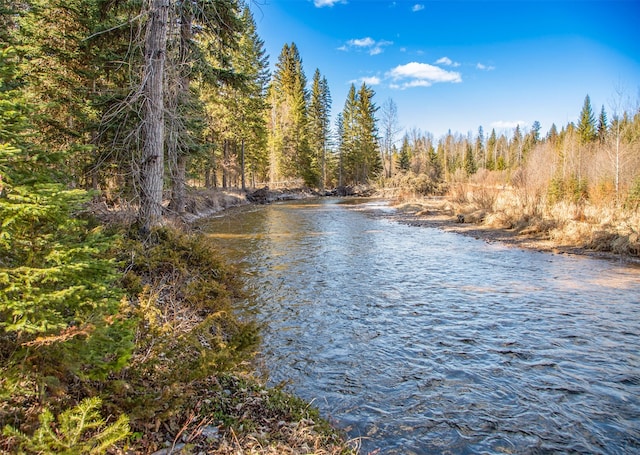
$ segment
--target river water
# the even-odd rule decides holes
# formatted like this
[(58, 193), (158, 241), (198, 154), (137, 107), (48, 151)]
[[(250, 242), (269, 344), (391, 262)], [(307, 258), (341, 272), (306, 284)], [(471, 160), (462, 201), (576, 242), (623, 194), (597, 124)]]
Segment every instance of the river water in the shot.
[(402, 225), (383, 215), (390, 210), (382, 203), (327, 200), (249, 207), (208, 221), (205, 227), (228, 257), (245, 267), (247, 287), (256, 296), (249, 303), (264, 326), (262, 354), (272, 385), (287, 381), (287, 389), (310, 401), (352, 438), (361, 438), (362, 453), (401, 454), (543, 453), (640, 454), (640, 270), (617, 262), (520, 250), (434, 229)]

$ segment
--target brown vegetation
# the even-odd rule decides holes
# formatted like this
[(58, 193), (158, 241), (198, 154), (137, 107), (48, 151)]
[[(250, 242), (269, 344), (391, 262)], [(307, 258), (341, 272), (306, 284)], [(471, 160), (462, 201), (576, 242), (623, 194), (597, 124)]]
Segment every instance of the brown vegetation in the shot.
[(549, 206), (523, 206), (512, 188), (490, 188), (468, 184), (458, 186), (445, 196), (405, 197), (401, 195), (395, 198), (393, 203), (399, 210), (398, 220), (415, 225), (435, 227), (491, 241), (503, 242), (530, 249), (607, 257), (618, 257), (630, 262), (640, 263), (640, 215), (637, 211), (607, 210), (592, 205), (562, 202)]

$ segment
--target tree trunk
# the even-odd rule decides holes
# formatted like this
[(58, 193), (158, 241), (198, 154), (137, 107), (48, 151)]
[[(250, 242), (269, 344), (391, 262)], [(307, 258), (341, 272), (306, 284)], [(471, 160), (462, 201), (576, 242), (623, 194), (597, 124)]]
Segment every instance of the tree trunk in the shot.
[(140, 172), (140, 207), (138, 215), (140, 225), (142, 232), (149, 232), (152, 228), (161, 224), (164, 160), (164, 100), (163, 81), (166, 53), (169, 0), (153, 0), (146, 31), (145, 46), (145, 69), (143, 91), (144, 96), (143, 129), (144, 135), (142, 160)]
[(241, 141), (241, 187), (242, 191), (246, 191), (245, 176), (245, 143), (244, 136)]
[(322, 149), (321, 164), (320, 188), (321, 195), (322, 193), (323, 195), (325, 191), (326, 173), (326, 149), (325, 140), (323, 139)]
[(223, 154), (222, 177), (222, 188), (227, 190), (228, 184), (228, 165), (229, 147), (229, 143), (226, 138), (223, 142)]
[(171, 196), (169, 207), (179, 215), (184, 215), (186, 204), (185, 198), (186, 188), (186, 152), (181, 147), (181, 142), (185, 142), (186, 128), (179, 117), (180, 106), (184, 105), (188, 102), (190, 81), (190, 76), (188, 72), (189, 48), (192, 36), (192, 15), (184, 5), (180, 12), (180, 36), (177, 70), (173, 73), (177, 75), (177, 82), (171, 105), (173, 119), (171, 123), (172, 129), (169, 135), (170, 140), (167, 147), (167, 153), (170, 164), (171, 188)]

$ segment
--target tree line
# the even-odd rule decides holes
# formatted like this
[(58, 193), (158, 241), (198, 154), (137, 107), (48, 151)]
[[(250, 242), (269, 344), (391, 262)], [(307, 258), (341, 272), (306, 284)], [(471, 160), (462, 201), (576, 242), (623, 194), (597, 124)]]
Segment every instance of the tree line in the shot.
[[(546, 135), (542, 135), (540, 123), (536, 121), (528, 128), (518, 125), (510, 132), (496, 132), (495, 128), (487, 135), (481, 126), (476, 133), (461, 134), (449, 132), (439, 139), (415, 129), (406, 132), (397, 146), (394, 141), (385, 137), (382, 144), (390, 144), (388, 155), (383, 152), (387, 183), (394, 186), (394, 179), (409, 175), (422, 177), (420, 191), (431, 192), (439, 183), (470, 180), (481, 182), (489, 176), (511, 186), (524, 186), (537, 192), (537, 198), (552, 204), (560, 201), (583, 202), (589, 201), (612, 206), (626, 205), (637, 208), (640, 201), (640, 107), (623, 109), (624, 98), (622, 92), (618, 90), (610, 120), (604, 105), (599, 111), (598, 117), (594, 113), (589, 95), (585, 99), (576, 123), (570, 122), (560, 129), (553, 123)], [(383, 125), (389, 125), (388, 116), (383, 116)]]

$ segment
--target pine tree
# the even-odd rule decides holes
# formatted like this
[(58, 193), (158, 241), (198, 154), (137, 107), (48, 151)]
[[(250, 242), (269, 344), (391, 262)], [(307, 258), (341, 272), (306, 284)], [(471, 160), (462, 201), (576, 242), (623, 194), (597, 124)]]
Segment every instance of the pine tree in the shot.
[[(0, 52), (0, 214), (3, 223), (0, 243), (0, 375), (6, 380), (0, 383), (0, 397), (11, 397), (17, 386), (22, 393), (42, 386), (43, 377), (101, 376), (123, 365), (130, 354), (132, 333), (128, 328), (128, 323), (119, 319), (121, 293), (115, 285), (118, 275), (116, 266), (108, 253), (113, 246), (114, 239), (77, 214), (90, 195), (82, 190), (68, 190), (50, 170), (51, 155), (33, 143), (33, 127), (29, 122), (31, 110), (15, 78), (15, 59), (9, 49)], [(46, 389), (40, 388), (41, 398), (46, 398)]]
[(442, 180), (442, 162), (440, 158), (442, 151), (441, 147), (441, 143), (439, 141), (438, 146), (438, 151), (430, 144), (429, 151), (430, 173), (431, 178), (434, 182), (438, 182)]
[(376, 119), (375, 114), (378, 108), (373, 101), (374, 91), (363, 83), (360, 88), (357, 95), (357, 108), (356, 112), (357, 132), (357, 146), (361, 155), (361, 161), (357, 168), (356, 179), (356, 183), (366, 183), (381, 171), (382, 164), (378, 148), (379, 140), (378, 142)]
[(403, 142), (399, 154), (398, 165), (401, 170), (405, 172), (409, 171), (410, 165), (410, 150), (409, 139), (407, 135), (404, 135)]
[(269, 90), (269, 101), (272, 107), (270, 122), (270, 146), (274, 162), (269, 163), (277, 169), (272, 178), (297, 178), (302, 177), (309, 171), (311, 164), (311, 155), (308, 144), (307, 129), (307, 98), (306, 81), (299, 52), (295, 43), (284, 45), (279, 57)]
[(490, 136), (487, 141), (487, 159), (486, 168), (489, 170), (495, 170), (497, 162), (497, 136), (495, 130), (496, 129), (492, 129)]
[(313, 79), (309, 109), (309, 123), (310, 145), (313, 152), (313, 166), (309, 173), (308, 180), (323, 191), (326, 178), (326, 153), (329, 140), (330, 130), (330, 118), (331, 100), (328, 83), (325, 77), (321, 77), (319, 69), (316, 69)]
[(20, 68), (21, 77), (28, 82), (25, 90), (33, 110), (31, 121), (37, 126), (39, 133), (33, 142), (55, 154), (64, 153), (66, 166), (56, 168), (67, 176), (67, 180), (77, 186), (89, 186), (88, 172), (93, 159), (90, 150), (94, 148), (101, 113), (97, 103), (101, 88), (105, 78), (100, 72), (102, 57), (101, 51), (90, 37), (100, 26), (100, 6), (98, 0), (77, 0), (61, 1), (30, 0), (23, 2), (15, 2), (19, 14), (15, 16), (14, 42), (22, 58)]
[(242, 184), (243, 190), (245, 185), (245, 175), (248, 169), (254, 183), (258, 175), (261, 180), (265, 180), (268, 164), (268, 158), (266, 154), (267, 134), (266, 114), (268, 106), (266, 100), (266, 93), (269, 79), (268, 60), (264, 47), (264, 43), (257, 34), (255, 22), (249, 8), (245, 6), (242, 16), (243, 32), (240, 38), (237, 51), (232, 54), (232, 63), (238, 72), (242, 81), (240, 101), (240, 123), (242, 156), (241, 160)]
[(466, 150), (464, 161), (464, 168), (467, 175), (468, 176), (475, 174), (477, 171), (477, 165), (474, 157), (472, 148), (470, 144), (468, 144)]
[[(210, 84), (218, 84), (231, 79), (232, 87), (238, 86), (238, 69), (225, 73), (216, 71), (206, 57), (207, 51), (200, 43), (213, 41), (234, 51), (239, 47), (238, 39), (243, 31), (244, 26), (235, 0), (224, 0), (213, 2), (206, 0), (200, 0), (191, 2), (177, 2), (173, 3), (171, 24), (175, 24), (169, 35), (168, 45), (169, 59), (166, 75), (167, 83), (167, 136), (166, 151), (170, 177), (171, 195), (169, 208), (180, 214), (185, 210), (185, 191), (187, 168), (187, 161), (197, 153), (202, 144), (203, 125), (198, 119), (204, 116), (202, 104), (198, 101), (192, 88), (192, 81), (199, 75), (207, 75)], [(228, 62), (229, 56), (225, 54), (220, 60), (223, 66)], [(194, 27), (198, 32), (198, 39), (194, 39)], [(233, 68), (233, 63), (229, 62), (229, 67)]]
[(537, 144), (540, 140), (540, 133), (541, 127), (540, 122), (536, 120), (536, 121), (533, 122), (530, 134), (531, 136), (531, 140), (533, 145)]
[(483, 126), (479, 126), (478, 131), (475, 142), (474, 150), (474, 154), (477, 159), (476, 161), (483, 163), (483, 167), (487, 168), (486, 167), (486, 153), (484, 145), (484, 131), (482, 127)]
[(578, 126), (578, 135), (582, 144), (586, 144), (593, 141), (597, 136), (595, 116), (592, 109), (589, 95), (586, 95), (583, 106), (580, 114), (580, 118)]
[(142, 232), (148, 232), (161, 224), (162, 216), (163, 184), (165, 149), (165, 94), (164, 79), (167, 55), (167, 46), (169, 7), (169, 0), (152, 0), (148, 13), (149, 17), (147, 21), (144, 49), (144, 69), (143, 84), (141, 88), (144, 98), (142, 117), (143, 138), (142, 145), (142, 154), (140, 164), (140, 206), (138, 214), (138, 220)]
[(605, 143), (608, 126), (608, 122), (607, 115), (604, 108), (603, 104), (601, 110), (598, 120), (597, 127), (597, 135), (600, 143), (602, 144)]
[(551, 143), (551, 144), (555, 144), (558, 139), (558, 135), (557, 126), (553, 123), (550, 128), (547, 134), (547, 141)]

